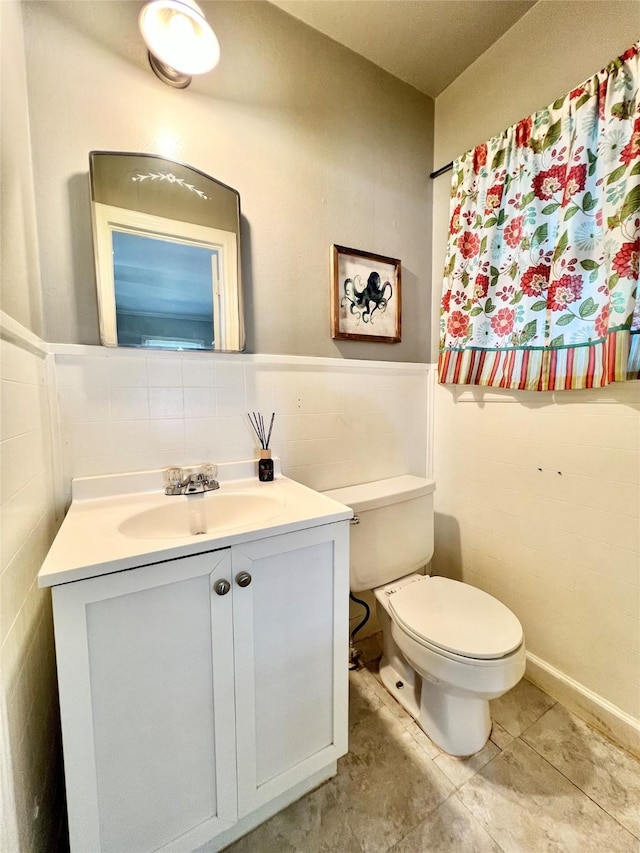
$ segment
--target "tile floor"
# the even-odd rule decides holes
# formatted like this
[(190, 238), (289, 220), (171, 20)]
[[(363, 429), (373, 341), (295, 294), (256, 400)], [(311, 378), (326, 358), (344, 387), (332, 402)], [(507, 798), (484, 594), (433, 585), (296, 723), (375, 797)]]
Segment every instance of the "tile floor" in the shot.
[(640, 762), (607, 740), (525, 679), (492, 706), (493, 732), (484, 750), (468, 759), (457, 759), (441, 752), (386, 691), (376, 677), (376, 663), (350, 674), (350, 752), (338, 762), (338, 775), (227, 848), (229, 853), (415, 853), (593, 853), (640, 853)]

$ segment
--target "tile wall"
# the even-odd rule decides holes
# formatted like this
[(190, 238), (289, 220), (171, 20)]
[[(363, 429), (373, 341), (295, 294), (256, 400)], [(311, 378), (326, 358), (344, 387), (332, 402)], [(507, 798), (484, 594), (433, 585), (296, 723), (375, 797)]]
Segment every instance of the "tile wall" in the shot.
[(13, 336), (0, 340), (1, 391), (0, 490), (0, 662), (2, 697), (0, 760), (2, 764), (2, 829), (0, 848), (23, 853), (55, 849), (61, 821), (61, 767), (59, 728), (50, 590), (38, 590), (36, 576), (58, 526), (54, 505), (49, 404), (45, 355), (39, 347)]
[(283, 473), (320, 491), (405, 473), (424, 474), (427, 463), (427, 396), (431, 373), (427, 365), (270, 356), (157, 353), (150, 355), (137, 350), (110, 350), (98, 347), (78, 347), (56, 355), (56, 375), (65, 488), (73, 477), (210, 461), (217, 462), (256, 457), (257, 443), (246, 416), (247, 411), (277, 412), (271, 442), (274, 454), (281, 458)]
[(496, 596), (511, 608), (523, 623), (528, 651), (636, 721), (640, 721), (640, 389), (640, 382), (630, 382), (601, 390), (550, 395), (518, 394), (518, 398), (475, 390), (458, 392), (438, 386), (435, 393), (436, 554), (433, 562), (437, 572), (468, 581)]

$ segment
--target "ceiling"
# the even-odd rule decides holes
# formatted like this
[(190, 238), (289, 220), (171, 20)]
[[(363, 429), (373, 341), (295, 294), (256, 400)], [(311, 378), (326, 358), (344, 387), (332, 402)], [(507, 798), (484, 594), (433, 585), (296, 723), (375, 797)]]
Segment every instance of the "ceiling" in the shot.
[(276, 6), (430, 96), (436, 97), (535, 4), (536, 0), (271, 0)]

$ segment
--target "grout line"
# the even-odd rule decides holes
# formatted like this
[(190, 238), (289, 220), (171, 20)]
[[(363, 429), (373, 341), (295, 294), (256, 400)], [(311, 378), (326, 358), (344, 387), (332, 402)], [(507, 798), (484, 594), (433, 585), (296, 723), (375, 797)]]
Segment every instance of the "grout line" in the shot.
[[(606, 814), (617, 824), (634, 839), (640, 840), (640, 836), (637, 836), (626, 827), (600, 803), (592, 796), (582, 788), (574, 781), (560, 768), (555, 765), (549, 758), (538, 751), (535, 746), (523, 739), (522, 743), (528, 747), (551, 767), (555, 771), (568, 781), (572, 786), (584, 796), (588, 798), (597, 808)], [(616, 747), (622, 751), (627, 752), (620, 747)], [(518, 737), (518, 741), (522, 738)]]

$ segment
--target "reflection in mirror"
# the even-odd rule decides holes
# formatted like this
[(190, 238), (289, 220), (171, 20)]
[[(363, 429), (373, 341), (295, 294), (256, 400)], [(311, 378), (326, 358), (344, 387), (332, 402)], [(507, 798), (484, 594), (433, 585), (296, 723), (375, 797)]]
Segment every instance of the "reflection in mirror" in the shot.
[(239, 193), (191, 167), (151, 155), (110, 152), (90, 152), (90, 166), (93, 226), (101, 338), (104, 345), (178, 349), (202, 349), (224, 351), (242, 351), (244, 342), (239, 256)]

